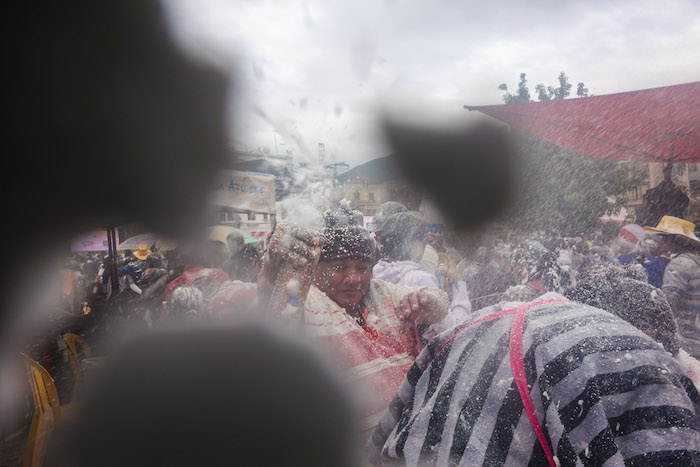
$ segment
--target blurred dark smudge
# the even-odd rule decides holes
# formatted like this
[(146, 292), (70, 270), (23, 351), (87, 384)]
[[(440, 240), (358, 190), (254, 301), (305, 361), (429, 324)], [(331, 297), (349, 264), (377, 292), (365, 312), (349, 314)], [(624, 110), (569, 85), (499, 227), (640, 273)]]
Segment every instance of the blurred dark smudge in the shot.
[[(107, 0), (93, 3), (4, 4), (6, 57), (4, 96), (5, 152), (14, 167), (7, 177), (6, 219), (12, 219), (3, 270), (0, 323), (5, 331), (12, 314), (31, 312), (31, 298), (41, 287), (41, 274), (48, 260), (74, 236), (88, 229), (138, 221), (152, 232), (186, 240), (203, 226), (204, 206), (211, 182), (228, 157), (226, 104), (232, 91), (223, 74), (184, 55), (172, 42), (158, 1)], [(57, 465), (216, 465), (234, 462), (246, 465), (351, 465), (354, 413), (331, 373), (299, 342), (250, 324), (233, 328), (174, 330), (136, 339), (110, 357), (87, 390), (73, 422), (56, 441), (50, 461)], [(457, 227), (473, 228), (498, 214), (510, 198), (515, 170), (512, 145), (502, 130), (489, 124), (451, 132), (425, 129), (387, 122), (386, 131), (397, 158), (409, 178), (426, 189)], [(27, 329), (4, 332), (0, 358), (14, 359)], [(355, 51), (360, 76), (371, 67), (374, 50), (366, 44)], [(308, 154), (299, 133), (289, 135)], [(307, 108), (308, 97), (301, 97), (298, 107)], [(335, 115), (340, 118), (343, 108), (336, 104)], [(270, 118), (259, 108), (261, 118)]]
[(76, 407), (76, 418), (58, 435), (50, 457), (57, 466), (187, 465), (350, 466), (356, 463), (354, 411), (342, 386), (314, 349), (300, 339), (259, 322), (250, 322), (239, 326), (191, 327), (157, 332), (147, 337), (136, 338), (114, 353), (94, 377), (82, 404)]
[(481, 122), (473, 126), (450, 129), (431, 129), (388, 120), (385, 125), (385, 132), (398, 165), (404, 170), (407, 178), (420, 187), (431, 197), (447, 219), (458, 229), (473, 230), (487, 221), (496, 219), (501, 215), (514, 195), (518, 171), (515, 144), (504, 127), (487, 122)]
[(223, 74), (186, 56), (173, 42), (166, 27), (160, 5), (154, 1), (129, 0), (76, 4), (34, 4), (14, 1), (3, 5), (4, 28), (5, 76), (3, 90), (5, 133), (3, 152), (13, 165), (12, 176), (6, 177), (6, 189), (14, 201), (5, 205), (5, 215), (13, 221), (13, 228), (5, 230), (8, 247), (2, 281), (3, 291), (1, 325), (6, 325), (8, 312), (23, 307), (22, 298), (37, 285), (30, 280), (45, 264), (48, 257), (77, 234), (87, 230), (138, 220), (154, 232), (180, 237), (192, 235), (201, 223), (208, 187), (217, 169), (224, 164), (227, 153), (227, 82)]

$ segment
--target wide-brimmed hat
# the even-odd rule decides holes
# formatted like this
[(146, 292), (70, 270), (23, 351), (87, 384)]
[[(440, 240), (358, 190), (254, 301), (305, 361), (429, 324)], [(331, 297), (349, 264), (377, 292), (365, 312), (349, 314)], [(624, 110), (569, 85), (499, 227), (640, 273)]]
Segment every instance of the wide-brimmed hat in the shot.
[(655, 234), (677, 235), (700, 245), (700, 239), (695, 234), (695, 224), (689, 221), (679, 218), (671, 216), (663, 216), (663, 217), (656, 228), (650, 227), (644, 227), (644, 230), (650, 233)]
[(152, 252), (146, 245), (139, 245), (137, 251), (133, 253), (135, 257), (141, 260), (146, 260), (147, 258)]

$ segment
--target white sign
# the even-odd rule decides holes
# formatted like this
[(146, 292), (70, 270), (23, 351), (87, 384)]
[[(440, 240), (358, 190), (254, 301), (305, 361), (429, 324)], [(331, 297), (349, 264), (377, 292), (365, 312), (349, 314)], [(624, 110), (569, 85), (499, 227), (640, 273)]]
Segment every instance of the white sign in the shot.
[[(72, 251), (76, 252), (89, 251), (108, 251), (108, 235), (106, 230), (101, 230), (99, 231), (88, 232), (80, 236), (73, 239), (72, 244)], [(118, 229), (115, 233), (117, 240), (117, 246), (118, 244)]]
[(275, 214), (275, 179), (274, 175), (226, 170), (219, 172), (210, 201), (214, 205), (263, 213)]

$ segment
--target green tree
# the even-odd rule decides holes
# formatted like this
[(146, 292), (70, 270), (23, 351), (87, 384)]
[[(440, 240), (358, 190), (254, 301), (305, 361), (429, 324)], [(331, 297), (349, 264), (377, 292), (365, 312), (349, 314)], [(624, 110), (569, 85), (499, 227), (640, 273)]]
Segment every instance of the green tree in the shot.
[[(562, 100), (570, 95), (572, 86), (567, 76), (563, 71), (558, 75), (559, 87), (547, 86), (541, 83), (534, 86), (538, 101)], [(504, 83), (498, 86), (498, 89), (505, 92), (503, 96), (504, 103), (508, 104), (533, 102), (527, 85), (526, 74), (521, 72), (517, 93), (513, 94), (507, 92), (507, 85)], [(588, 91), (583, 82), (579, 82), (577, 89), (577, 96), (584, 97), (588, 96)]]
[[(600, 217), (619, 213), (621, 207), (626, 203), (625, 194), (645, 181), (647, 174), (646, 165), (621, 164), (616, 161), (597, 159), (567, 150), (532, 136), (522, 134), (521, 157), (522, 167), (520, 171), (522, 183), (508, 216), (507, 224), (516, 229), (527, 231), (543, 231), (560, 235), (573, 236), (593, 231), (601, 225)], [(561, 72), (558, 77), (559, 86), (546, 86), (541, 83), (535, 86), (538, 101), (563, 100), (571, 94), (572, 85), (565, 73)], [(503, 97), (505, 104), (531, 102), (524, 73), (522, 72), (517, 95), (508, 94), (505, 83), (498, 87), (507, 93)], [(580, 97), (588, 97), (588, 90), (581, 81), (577, 86), (576, 94)]]
[(498, 86), (499, 90), (505, 91), (503, 99), (506, 104), (523, 103), (527, 103), (532, 102), (528, 86), (527, 87), (526, 73), (521, 73), (516, 94), (511, 94), (507, 92), (507, 85), (504, 83)]
[(559, 83), (559, 87), (556, 88), (548, 87), (548, 91), (550, 92), (550, 98), (554, 100), (560, 100), (564, 99), (569, 96), (572, 85), (568, 82), (568, 78), (564, 72), (560, 72), (558, 79)]
[(588, 88), (585, 88), (583, 82), (579, 82), (577, 86), (577, 95), (580, 97), (588, 97)]
[[(598, 159), (566, 150), (532, 136), (521, 135), (522, 182), (515, 201), (509, 214), (507, 223), (514, 229), (526, 231), (540, 231), (573, 237), (593, 230), (601, 226), (600, 216), (617, 214), (625, 202), (625, 193), (642, 183), (647, 175), (644, 167), (631, 164), (621, 164), (616, 161)], [(616, 199), (612, 203), (608, 199)]]
[(535, 88), (536, 91), (538, 96), (538, 100), (542, 102), (543, 101), (547, 101), (551, 100), (551, 99), (547, 91), (547, 90), (543, 84), (537, 84)]
[(518, 93), (517, 95), (520, 102), (531, 102), (531, 98), (529, 90), (527, 84), (526, 75), (525, 73), (521, 73), (519, 82), (518, 87)]

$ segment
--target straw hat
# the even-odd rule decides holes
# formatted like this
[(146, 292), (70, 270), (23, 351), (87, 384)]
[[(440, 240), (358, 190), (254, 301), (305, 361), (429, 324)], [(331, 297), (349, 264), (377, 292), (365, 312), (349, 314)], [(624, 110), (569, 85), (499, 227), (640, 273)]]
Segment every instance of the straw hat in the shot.
[(137, 251), (133, 253), (135, 257), (141, 260), (145, 260), (152, 252), (146, 245), (139, 245)]
[(676, 235), (700, 244), (700, 239), (694, 234), (695, 226), (692, 222), (679, 218), (671, 216), (663, 216), (663, 217), (656, 228), (650, 227), (644, 227), (644, 230), (653, 234), (659, 234)]

